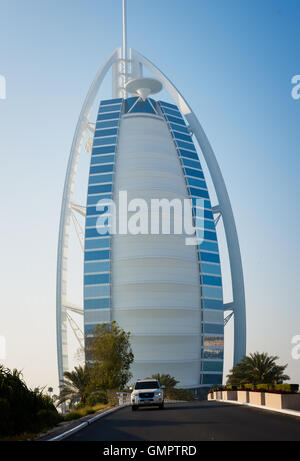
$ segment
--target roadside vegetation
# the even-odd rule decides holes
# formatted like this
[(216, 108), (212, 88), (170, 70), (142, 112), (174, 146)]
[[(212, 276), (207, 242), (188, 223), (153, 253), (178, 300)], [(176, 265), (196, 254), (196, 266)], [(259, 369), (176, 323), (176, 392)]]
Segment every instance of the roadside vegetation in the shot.
[(280, 358), (276, 356), (270, 356), (266, 353), (256, 352), (244, 357), (241, 362), (231, 369), (228, 376), (227, 385), (240, 386), (247, 384), (255, 385), (260, 384), (281, 384), (291, 378), (284, 373), (288, 365), (279, 365), (275, 362)]
[(239, 390), (243, 391), (262, 392), (275, 393), (280, 394), (297, 393), (299, 388), (298, 384), (283, 383), (291, 378), (284, 373), (288, 365), (280, 365), (276, 362), (280, 359), (276, 356), (270, 356), (266, 353), (255, 352), (244, 357), (242, 361), (232, 368), (229, 373), (226, 386), (219, 386), (210, 390), (210, 393), (218, 391), (235, 391)]
[(132, 376), (130, 368), (134, 358), (130, 342), (130, 333), (126, 332), (122, 329), (114, 321), (108, 324), (103, 324), (96, 327), (91, 338), (86, 338), (86, 365), (76, 367), (72, 372), (65, 372), (64, 379), (60, 387), (60, 393), (57, 400), (57, 405), (65, 405), (72, 413), (76, 418), (80, 412), (92, 411), (95, 406), (99, 405), (110, 406), (118, 404), (118, 398), (117, 393), (125, 389), (127, 383)]
[(160, 374), (158, 373), (151, 376), (151, 378), (157, 379), (161, 386), (165, 386), (164, 393), (165, 399), (170, 400), (174, 400), (191, 401), (195, 400), (193, 394), (189, 390), (178, 388), (175, 386), (180, 383), (173, 377), (169, 374)]
[[(121, 329), (115, 322), (96, 327), (93, 338), (86, 338), (86, 364), (64, 374), (64, 379), (60, 387), (59, 397), (52, 397), (41, 389), (29, 390), (20, 371), (14, 370), (12, 371), (0, 365), (0, 436), (1, 440), (26, 440), (31, 439), (42, 433), (63, 422), (81, 418), (110, 406), (118, 404), (117, 392), (123, 389), (131, 377), (130, 368), (134, 358), (130, 343), (130, 334)], [(49, 393), (53, 393), (53, 388), (48, 388)], [(58, 412), (57, 407), (61, 407), (62, 413)]]
[(86, 406), (82, 408), (78, 408), (71, 411), (65, 415), (64, 416), (64, 421), (70, 421), (78, 419), (95, 413), (108, 407), (109, 407), (109, 404), (96, 404), (98, 405), (90, 406)]
[(63, 420), (58, 412), (50, 396), (44, 393), (44, 389), (37, 389), (33, 390), (29, 389), (23, 379), (21, 372), (15, 369), (12, 371), (0, 365), (0, 438), (18, 435), (26, 432), (32, 434), (44, 431), (56, 425)]
[(227, 385), (223, 386), (219, 386), (212, 389), (208, 392), (211, 393), (221, 391), (248, 391), (255, 392), (279, 394), (293, 394), (298, 393), (299, 389), (299, 385), (297, 384), (253, 384), (248, 383), (238, 386), (233, 386)]

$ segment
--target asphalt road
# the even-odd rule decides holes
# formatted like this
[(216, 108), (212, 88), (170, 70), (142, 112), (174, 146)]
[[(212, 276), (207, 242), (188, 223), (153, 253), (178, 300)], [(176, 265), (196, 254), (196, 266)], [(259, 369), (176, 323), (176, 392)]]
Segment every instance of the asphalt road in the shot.
[(300, 418), (232, 404), (205, 401), (201, 402), (166, 404), (165, 409), (147, 408), (140, 409), (136, 412), (132, 412), (130, 407), (123, 408), (103, 418), (71, 436), (63, 441), (192, 441), (244, 441), (248, 440), (281, 441), (300, 441)]

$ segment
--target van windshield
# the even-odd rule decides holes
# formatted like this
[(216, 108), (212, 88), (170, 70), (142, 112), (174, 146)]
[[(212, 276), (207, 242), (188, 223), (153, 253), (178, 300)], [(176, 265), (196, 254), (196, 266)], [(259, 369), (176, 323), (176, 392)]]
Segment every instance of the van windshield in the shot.
[(136, 391), (137, 390), (142, 389), (158, 389), (159, 387), (159, 385), (157, 381), (149, 381), (145, 382), (137, 382), (135, 386)]

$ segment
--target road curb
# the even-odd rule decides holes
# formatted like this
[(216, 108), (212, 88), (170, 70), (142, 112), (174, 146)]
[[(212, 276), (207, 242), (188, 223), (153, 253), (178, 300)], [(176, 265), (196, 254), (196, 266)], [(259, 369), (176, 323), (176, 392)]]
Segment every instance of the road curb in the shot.
[(225, 403), (241, 405), (242, 406), (255, 408), (259, 409), (288, 415), (293, 416), (300, 417), (300, 411), (291, 410), (285, 409), (278, 409), (261, 405), (257, 405), (253, 404), (240, 402), (236, 401), (228, 400), (215, 399), (213, 400), (208, 400), (211, 401), (215, 401)]
[(79, 425), (72, 428), (56, 436), (50, 438), (46, 441), (52, 442), (53, 441), (59, 441), (69, 436), (70, 435), (80, 431), (81, 430), (90, 425), (101, 418), (107, 415), (117, 411), (125, 407), (129, 406), (129, 404), (126, 404), (111, 408), (79, 424)]

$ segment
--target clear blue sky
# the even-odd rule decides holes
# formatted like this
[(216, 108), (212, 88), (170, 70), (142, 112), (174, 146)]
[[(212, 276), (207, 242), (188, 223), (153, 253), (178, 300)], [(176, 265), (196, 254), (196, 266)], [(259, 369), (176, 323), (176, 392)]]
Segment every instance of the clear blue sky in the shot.
[[(291, 77), (300, 73), (300, 42), (299, 37), (300, 5), (298, 0), (128, 0), (129, 44), (155, 62), (175, 83), (182, 91), (202, 123), (217, 155), (228, 188), (236, 218), (243, 258), (246, 286), (248, 330), (248, 353), (257, 350), (279, 355), (282, 361), (289, 364), (288, 371), (293, 381), (300, 382), (300, 361), (291, 360), (291, 337), (300, 333), (299, 262), (299, 188), (300, 102), (291, 98)], [(0, 73), (7, 79), (7, 99), (0, 102), (1, 203), (0, 276), (1, 283), (0, 334), (7, 339), (7, 366), (21, 369), (31, 385), (56, 385), (55, 282), (57, 237), (61, 197), (68, 155), (76, 123), (84, 97), (97, 70), (112, 50), (121, 44), (121, 0), (2, 0), (0, 14)], [(102, 97), (110, 97), (107, 86)]]

